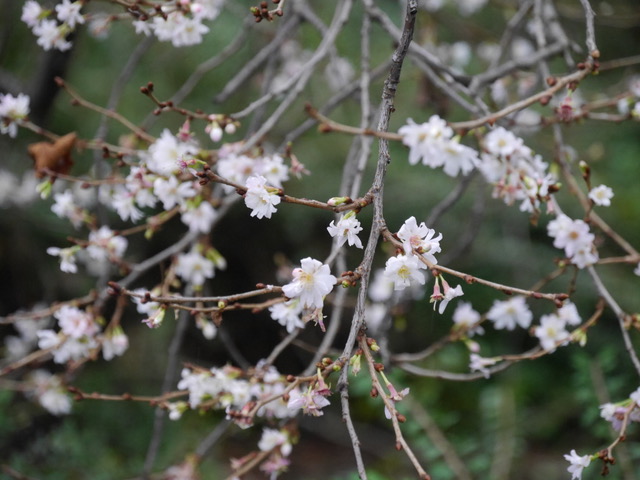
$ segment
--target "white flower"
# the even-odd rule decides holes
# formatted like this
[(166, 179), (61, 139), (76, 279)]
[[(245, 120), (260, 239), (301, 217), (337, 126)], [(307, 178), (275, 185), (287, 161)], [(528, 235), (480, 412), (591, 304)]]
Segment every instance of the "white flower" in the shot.
[(570, 302), (566, 302), (557, 312), (557, 316), (569, 325), (576, 326), (580, 324), (582, 320), (579, 314), (575, 305)]
[(264, 428), (261, 439), (258, 444), (259, 449), (264, 452), (270, 452), (279, 446), (279, 448), (282, 455), (287, 456), (291, 453), (292, 447), (288, 436), (285, 432), (274, 429)]
[(196, 251), (191, 251), (193, 252), (178, 255), (176, 265), (175, 273), (193, 286), (200, 286), (204, 284), (206, 278), (214, 278), (214, 266), (213, 262), (206, 258)]
[(95, 322), (90, 314), (75, 307), (64, 305), (54, 313), (54, 317), (57, 319), (62, 332), (69, 337), (76, 339), (80, 339), (83, 337), (92, 337), (99, 331), (99, 327)]
[(384, 274), (389, 280), (394, 282), (394, 290), (403, 290), (416, 282), (424, 286), (426, 280), (424, 274), (419, 270), (425, 267), (415, 256), (399, 255), (398, 256), (389, 258), (386, 263)]
[(123, 221), (129, 219), (134, 222), (135, 222), (143, 218), (143, 212), (136, 207), (135, 200), (136, 200), (135, 196), (125, 188), (118, 188), (112, 191), (110, 205), (118, 214)]
[(485, 138), (485, 146), (489, 153), (496, 156), (508, 157), (522, 147), (522, 139), (518, 138), (511, 132), (501, 127), (496, 127), (487, 134)]
[(251, 217), (255, 216), (259, 219), (265, 217), (270, 219), (272, 214), (278, 210), (274, 207), (280, 203), (281, 198), (273, 188), (267, 188), (265, 176), (257, 175), (253, 175), (247, 179), (246, 185), (247, 191), (244, 198), (246, 206), (252, 210)]
[(54, 48), (63, 51), (69, 50), (71, 47), (71, 43), (65, 40), (66, 32), (63, 26), (59, 26), (55, 20), (50, 20), (44, 19), (33, 28), (33, 33), (38, 37), (37, 42), (44, 50), (50, 50)]
[(72, 3), (70, 0), (63, 0), (62, 3), (55, 6), (55, 11), (57, 12), (57, 16), (60, 21), (67, 24), (71, 29), (75, 28), (76, 24), (83, 24), (85, 21), (84, 17), (80, 14), (80, 9), (82, 8), (82, 4), (79, 0)]
[(104, 359), (108, 361), (112, 360), (116, 356), (122, 356), (129, 346), (129, 341), (127, 336), (124, 332), (121, 327), (116, 327), (110, 331), (107, 335), (102, 338), (102, 351)]
[(80, 207), (76, 205), (74, 196), (71, 190), (67, 190), (62, 193), (58, 193), (54, 194), (55, 203), (51, 206), (51, 210), (59, 217), (69, 219), (75, 228), (79, 228), (82, 224), (84, 218), (83, 211)]
[(605, 185), (599, 185), (599, 186), (592, 188), (588, 195), (591, 200), (598, 206), (611, 206), (611, 199), (614, 195), (614, 194), (611, 188)]
[(471, 303), (465, 302), (461, 302), (457, 307), (452, 316), (452, 320), (458, 328), (463, 328), (469, 336), (473, 336), (475, 334), (483, 334), (484, 332), (483, 328), (479, 325), (475, 327), (473, 326), (480, 321), (481, 315), (473, 309)]
[(403, 126), (397, 131), (403, 138), (403, 143), (409, 147), (409, 163), (414, 166), (421, 160), (423, 164), (432, 168), (443, 167), (446, 174), (455, 178), (461, 171), (465, 175), (480, 164), (478, 154), (474, 149), (460, 144), (458, 138), (453, 139), (453, 131), (443, 119), (434, 114), (426, 123), (418, 125), (411, 119), (407, 119), (408, 124)]
[(530, 326), (533, 316), (526, 303), (524, 297), (517, 296), (505, 301), (494, 301), (494, 304), (486, 315), (489, 320), (493, 321), (495, 329), (504, 329), (513, 330), (518, 325), (525, 329)]
[(352, 246), (354, 245), (358, 248), (363, 248), (362, 242), (357, 235), (359, 232), (363, 230), (359, 221), (353, 213), (352, 211), (340, 218), (336, 225), (333, 220), (327, 228), (328, 231), (332, 237), (337, 237), (337, 244), (339, 248), (346, 242)]
[[(139, 288), (132, 291), (137, 294), (144, 296), (143, 297), (131, 296), (132, 299), (136, 305), (138, 313), (146, 315), (150, 315), (151, 313), (156, 311), (160, 304), (152, 301), (144, 302), (144, 297), (148, 293), (153, 293), (148, 291), (145, 289)], [(155, 293), (160, 293), (158, 292), (152, 292)]]
[(563, 248), (566, 254), (577, 267), (582, 268), (597, 262), (599, 257), (593, 245), (594, 235), (590, 233), (588, 224), (581, 220), (572, 220), (565, 215), (560, 215), (555, 219), (548, 223), (548, 235), (555, 239), (553, 245), (557, 248)]
[(217, 213), (210, 203), (203, 201), (196, 207), (188, 209), (181, 214), (181, 221), (188, 226), (190, 231), (195, 232), (199, 232), (205, 234), (209, 232), (214, 222), (218, 215)]
[(59, 376), (50, 373), (44, 370), (40, 369), (32, 372), (28, 377), (28, 382), (32, 385), (33, 390), (28, 392), (29, 396), (35, 396), (41, 406), (54, 415), (60, 415), (67, 414), (71, 411), (72, 403), (71, 397), (67, 394), (65, 389)]
[(128, 245), (128, 241), (125, 237), (116, 235), (108, 226), (102, 226), (98, 231), (92, 231), (89, 235), (89, 240), (90, 244), (87, 248), (87, 252), (90, 258), (99, 262), (104, 262), (110, 259), (120, 259), (123, 255)]
[[(222, 177), (236, 184), (246, 184), (247, 179), (252, 175), (259, 173), (253, 170), (256, 166), (254, 160), (245, 155), (236, 156), (233, 151), (224, 155), (219, 152), (220, 158), (216, 165), (217, 173)], [(232, 187), (224, 184), (223, 188), (230, 193), (236, 190)], [(277, 186), (275, 182), (273, 186)]]
[(638, 406), (640, 407), (640, 387), (633, 392), (632, 393), (629, 398)]
[(580, 480), (582, 476), (582, 470), (590, 465), (591, 459), (589, 455), (580, 456), (577, 454), (575, 449), (572, 449), (569, 455), (565, 454), (564, 457), (571, 465), (567, 468), (568, 472), (572, 474), (572, 480)]
[(382, 269), (377, 269), (373, 275), (373, 279), (370, 283), (368, 291), (370, 299), (375, 302), (385, 302), (390, 299), (394, 291), (394, 282), (387, 277)]
[(73, 247), (62, 249), (58, 247), (51, 247), (47, 248), (48, 255), (56, 256), (60, 257), (60, 267), (61, 271), (68, 273), (77, 273), (76, 257), (75, 256), (78, 250), (78, 247)]
[[(456, 288), (451, 288), (445, 280), (443, 279), (444, 292), (444, 296), (440, 299), (441, 301), (438, 310), (440, 314), (444, 314), (443, 313), (446, 307), (451, 300), (464, 294), (460, 284), (455, 287)], [(435, 303), (434, 306), (435, 309)]]
[[(180, 165), (180, 161), (193, 156), (196, 152), (196, 146), (192, 143), (179, 141), (168, 129), (164, 129), (160, 137), (149, 147), (147, 155), (141, 154), (146, 160), (146, 164), (148, 169), (153, 172), (167, 177), (179, 171)], [(154, 17), (155, 20), (165, 21), (160, 17)]]
[(481, 163), (477, 151), (456, 141), (452, 140), (443, 144), (441, 153), (444, 161), (443, 166), (444, 173), (452, 177), (456, 177), (461, 173), (465, 176)]
[(431, 264), (437, 264), (437, 259), (432, 255), (441, 251), (439, 242), (442, 238), (442, 234), (438, 234), (434, 239), (436, 233), (434, 229), (429, 229), (423, 221), (418, 227), (415, 217), (413, 216), (406, 220), (398, 232), (398, 238), (402, 241), (406, 256), (412, 256), (415, 250), (426, 258)]
[(535, 327), (534, 332), (535, 336), (539, 338), (542, 348), (547, 351), (553, 352), (558, 344), (568, 341), (570, 336), (568, 331), (565, 328), (565, 321), (555, 314), (550, 315), (543, 315), (540, 320), (540, 326)]
[(475, 353), (470, 353), (470, 370), (473, 372), (477, 371), (482, 372), (485, 378), (489, 378), (491, 372), (487, 367), (494, 365), (499, 361), (493, 358), (488, 358), (482, 357)]
[(635, 275), (640, 276), (640, 263), (638, 263), (638, 265), (636, 267), (633, 272)]
[(280, 325), (285, 326), (288, 333), (292, 333), (296, 328), (304, 328), (305, 324), (300, 317), (301, 312), (302, 314), (303, 306), (299, 300), (295, 299), (283, 303), (279, 303), (269, 307), (269, 311), (273, 320), (277, 321)]
[(44, 11), (40, 4), (34, 0), (28, 0), (23, 6), (21, 20), (27, 24), (31, 28), (35, 27), (40, 21)]
[(171, 41), (175, 47), (194, 45), (202, 42), (202, 36), (209, 32), (209, 28), (203, 24), (200, 17), (189, 18), (178, 11), (166, 14), (166, 19), (159, 16), (154, 17), (153, 22), (153, 30), (157, 38), (161, 41)]
[(153, 193), (162, 201), (164, 210), (169, 210), (177, 205), (183, 205), (186, 199), (194, 197), (197, 193), (194, 187), (194, 182), (185, 182), (179, 183), (177, 178), (171, 175), (168, 179), (160, 178), (155, 179), (153, 186)]
[(280, 155), (275, 154), (271, 155), (267, 155), (257, 158), (254, 162), (254, 173), (264, 176), (266, 179), (268, 184), (280, 189), (283, 182), (289, 179), (288, 174), (289, 170), (288, 166), (284, 164), (284, 160)]
[(321, 263), (320, 261), (308, 257), (301, 260), (301, 267), (294, 269), (293, 274), (294, 280), (290, 283), (282, 287), (283, 292), (289, 299), (299, 298), (302, 305), (306, 308), (322, 308), (324, 296), (331, 292), (336, 282), (336, 277), (331, 274), (329, 266)]
[(26, 118), (29, 112), (30, 97), (21, 93), (16, 97), (9, 94), (0, 94), (0, 132), (4, 134), (9, 134), (10, 137), (15, 138), (17, 134), (17, 125)]

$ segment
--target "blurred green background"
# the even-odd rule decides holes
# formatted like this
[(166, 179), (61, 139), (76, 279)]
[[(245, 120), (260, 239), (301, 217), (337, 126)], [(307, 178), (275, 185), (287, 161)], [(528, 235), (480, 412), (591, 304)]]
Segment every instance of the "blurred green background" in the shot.
[[(400, 407), (410, 420), (402, 428), (434, 480), (456, 479), (434, 438), (425, 433), (424, 414), (431, 418), (476, 478), (495, 479), (549, 480), (570, 478), (562, 455), (574, 447), (582, 454), (607, 446), (614, 437), (610, 428), (599, 416), (599, 404), (625, 398), (640, 384), (622, 345), (615, 316), (608, 309), (592, 331), (585, 349), (572, 345), (537, 361), (518, 364), (488, 380), (465, 383), (415, 378), (389, 366), (387, 370), (396, 387), (411, 386), (411, 393)], [(152, 428), (154, 410), (147, 405), (119, 402), (78, 401), (69, 417), (51, 417), (19, 393), (0, 389), (0, 461), (30, 477), (45, 479), (107, 479), (136, 477), (142, 468)], [(443, 256), (478, 223), (473, 243), (446, 265), (494, 281), (526, 288), (554, 270), (553, 259), (561, 255), (546, 234), (547, 216), (531, 226), (528, 216), (491, 198), (491, 188), (477, 175), (458, 203), (432, 227), (443, 234)], [(280, 21), (242, 26), (252, 2), (241, 1), (228, 5), (201, 45), (183, 50), (158, 41), (151, 46), (124, 89), (117, 110), (135, 123), (144, 122), (154, 107), (138, 88), (151, 80), (160, 99), (168, 98), (183, 84), (197, 65), (215, 55), (240, 31), (247, 30), (242, 49), (206, 76), (183, 103), (186, 108), (225, 113), (241, 110), (260, 94), (260, 74), (222, 104), (211, 100), (256, 51), (276, 34)], [(19, 21), (22, 1), (0, 0), (0, 86), (13, 94), (12, 86), (33, 96), (49, 86), (41, 76), (47, 62), (53, 62), (65, 79), (90, 101), (104, 106), (130, 54), (142, 40), (125, 22), (114, 22), (107, 39), (94, 38), (82, 27), (68, 56), (41, 52), (28, 28)], [(230, 267), (211, 281), (211, 291), (226, 294), (252, 288), (257, 282), (275, 283), (276, 254), (295, 262), (304, 257), (322, 258), (330, 252), (326, 226), (333, 217), (329, 213), (283, 204), (270, 222), (250, 218), (240, 202), (212, 232), (212, 243), (226, 258)], [(34, 304), (76, 298), (95, 286), (93, 277), (63, 274), (45, 248), (81, 234), (52, 214), (49, 201), (0, 207), (0, 316)], [(625, 239), (638, 246), (639, 124), (586, 122), (562, 126), (566, 141), (591, 167), (594, 186), (603, 183), (614, 188), (613, 205), (599, 212)], [(100, 360), (85, 365), (74, 383), (87, 392), (159, 394), (174, 323), (152, 331), (141, 325), (139, 316), (132, 307), (123, 325), (132, 343), (127, 354), (109, 363)], [(300, 418), (301, 441), (293, 451), (289, 478), (348, 480), (357, 478), (348, 438), (340, 417), (339, 398), (335, 394), (324, 418)], [(407, 149), (394, 142), (385, 190), (385, 217), (393, 232), (412, 214), (420, 221), (459, 183), (442, 172), (407, 164)], [(370, 384), (363, 373), (352, 381), (352, 412), (361, 436), (370, 480), (416, 478), (405, 456), (393, 449), (395, 442), (380, 401), (369, 397)], [(432, 14), (422, 10), (418, 18), (419, 42), (467, 42), (473, 50), (483, 42), (497, 41), (514, 10), (512, 1), (490, 1), (488, 6), (466, 19), (451, 4)], [(294, 152), (313, 174), (285, 184), (287, 194), (323, 200), (338, 194), (341, 172), (352, 138), (341, 134), (325, 136), (312, 129), (295, 141)], [(597, 13), (597, 38), (603, 61), (639, 54), (640, 16), (635, 0), (593, 3)], [(390, 130), (395, 132), (409, 117), (420, 123), (436, 112), (453, 122), (469, 117), (424, 81), (424, 75), (408, 60), (403, 71)], [(392, 351), (418, 351), (450, 331), (451, 307), (440, 317), (424, 299), (395, 319), (389, 340)], [(154, 472), (180, 462), (221, 420), (223, 415), (187, 413), (181, 421), (168, 423)], [(244, 356), (253, 363), (266, 356), (281, 337), (282, 329), (265, 314), (225, 317), (225, 327)], [(93, 138), (101, 120), (95, 113), (71, 106), (67, 94), (51, 92), (31, 118), (59, 135), (75, 130), (81, 138)], [(228, 458), (247, 454), (259, 441), (260, 428), (242, 431), (232, 426), (201, 468), (202, 479), (224, 478), (229, 473)], [(329, 93), (324, 76), (318, 74), (269, 136), (268, 143), (276, 146), (305, 119), (304, 101), (321, 107)], [(640, 311), (639, 285), (630, 265), (606, 265), (597, 269), (627, 312)], [(194, 327), (188, 333), (180, 358), (206, 366), (223, 364), (230, 360), (219, 339), (207, 342)], [(625, 90), (628, 78), (639, 70), (635, 65), (591, 77), (579, 88), (584, 99), (604, 98)], [(25, 146), (41, 139), (22, 129), (17, 140), (0, 137), (0, 167), (21, 175), (32, 168)], [(480, 340), (483, 356), (524, 351), (538, 343), (525, 332), (495, 332), (491, 328)], [(632, 424), (609, 478), (632, 480), (640, 469), (639, 428)], [(184, 228), (175, 220), (151, 240), (131, 239), (132, 262), (166, 248)], [(359, 4), (337, 43), (337, 51), (359, 69), (361, 8)], [(468, 353), (462, 345), (450, 345), (423, 366), (461, 372), (468, 371)], [(577, 2), (556, 2), (565, 28), (579, 46), (583, 44), (584, 19)], [(574, 300), (584, 320), (592, 314), (598, 299), (584, 272), (579, 273)], [(500, 294), (481, 285), (464, 286), (466, 300), (484, 314)], [(377, 24), (372, 25), (372, 65), (388, 59), (394, 46)], [(292, 346), (275, 365), (284, 373), (298, 373), (312, 355)], [(550, 129), (523, 136), (525, 143), (550, 162), (554, 153)], [(330, 113), (332, 119), (352, 125), (359, 124), (359, 102), (355, 96)], [(314, 28), (304, 23), (295, 34), (303, 49), (313, 49), (322, 38)], [(162, 114), (149, 131), (158, 136), (164, 126), (176, 131), (183, 120), (175, 114)], [(94, 163), (91, 151), (76, 153), (73, 174), (85, 174)], [(557, 195), (566, 212), (576, 218), (582, 215), (577, 201), (564, 191)], [(546, 286), (547, 291), (566, 291), (574, 280), (570, 272)], [(599, 234), (601, 257), (624, 254), (611, 241)], [(394, 1), (382, 1), (378, 4), (399, 24), (403, 9)], [(327, 24), (332, 17), (333, 1), (312, 6)], [(465, 73), (476, 74), (487, 66), (474, 53)], [(529, 302), (536, 318), (552, 311), (551, 305)], [(127, 131), (110, 121), (109, 139), (114, 142)], [(317, 345), (322, 334), (309, 327), (302, 338)], [(350, 249), (347, 268), (356, 268), (361, 252)], [(582, 476), (588, 480), (599, 477), (599, 466), (594, 463)], [(139, 286), (153, 286), (159, 271), (141, 278)], [(375, 146), (363, 185), (371, 180), (377, 150)], [(371, 212), (367, 208), (359, 216), (368, 235)], [(382, 245), (375, 264), (382, 268), (389, 253)], [(380, 96), (382, 82), (377, 80), (370, 91), (375, 103)], [(553, 73), (566, 72), (560, 60), (550, 62)], [(104, 8), (104, 2), (90, 2), (88, 12)], [(541, 114), (552, 115), (551, 107), (536, 107)], [(242, 138), (247, 121), (232, 140)], [(113, 216), (115, 227), (125, 225)], [(13, 333), (5, 326), (0, 335)]]

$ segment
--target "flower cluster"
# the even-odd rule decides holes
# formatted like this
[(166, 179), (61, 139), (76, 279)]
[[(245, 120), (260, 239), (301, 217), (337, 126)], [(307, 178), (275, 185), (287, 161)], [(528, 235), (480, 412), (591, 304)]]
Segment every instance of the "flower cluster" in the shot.
[(55, 19), (49, 18), (54, 12), (44, 9), (36, 0), (28, 0), (23, 7), (21, 19), (24, 22), (32, 29), (33, 34), (38, 37), (37, 42), (44, 50), (56, 49), (61, 51), (65, 51), (70, 49), (72, 45), (66, 38), (70, 33), (74, 31), (77, 25), (85, 23), (85, 18), (80, 12), (83, 2), (79, 1), (64, 0), (55, 7)]
[(640, 422), (640, 387), (630, 394), (628, 399), (622, 401), (617, 403), (607, 403), (600, 406), (600, 414), (602, 418), (611, 423), (612, 427), (617, 431), (621, 430), (625, 416), (628, 416), (629, 421)]
[[(242, 427), (249, 427), (253, 420), (247, 416), (257, 401), (283, 394), (287, 386), (286, 379), (273, 367), (266, 368), (259, 363), (256, 368), (261, 372), (260, 381), (249, 381), (242, 377), (242, 370), (227, 365), (221, 368), (214, 367), (208, 370), (184, 368), (181, 374), (181, 379), (178, 384), (178, 389), (188, 391), (189, 395), (188, 402), (178, 402), (169, 404), (170, 418), (177, 421), (187, 409), (207, 409), (211, 408), (225, 410), (229, 418)], [(279, 398), (270, 402), (258, 409), (256, 415), (267, 418), (288, 418), (295, 415), (295, 410), (290, 408), (283, 399)], [(292, 389), (292, 394), (298, 390)]]
[(521, 202), (520, 211), (532, 212), (538, 210), (542, 201), (546, 201), (556, 187), (556, 180), (555, 176), (547, 172), (547, 163), (543, 162), (539, 155), (535, 155), (529, 147), (525, 146), (523, 140), (502, 127), (496, 127), (485, 136), (484, 145), (486, 152), (482, 154), (482, 161), (479, 168), (488, 183), (494, 184), (493, 198), (502, 198), (507, 205), (511, 205), (517, 201)]
[(405, 221), (399, 230), (397, 236), (402, 242), (405, 253), (388, 259), (386, 263), (384, 273), (388, 280), (394, 283), (394, 290), (402, 290), (415, 284), (424, 285), (426, 280), (424, 274), (420, 271), (428, 267), (417, 257), (421, 256), (432, 264), (438, 264), (434, 254), (441, 251), (440, 242), (442, 234), (435, 235), (435, 230), (428, 228), (423, 221), (419, 226), (413, 216)]
[(580, 269), (584, 268), (597, 262), (599, 258), (598, 253), (593, 243), (595, 238), (593, 234), (589, 232), (589, 225), (582, 220), (573, 220), (563, 214), (559, 214), (554, 220), (550, 221), (547, 227), (548, 235), (554, 239), (553, 245), (557, 248), (564, 249), (566, 256)]
[(458, 137), (454, 138), (453, 131), (443, 119), (434, 114), (427, 123), (416, 124), (412, 119), (408, 119), (408, 124), (401, 127), (397, 132), (403, 137), (402, 142), (410, 148), (409, 159), (409, 164), (414, 165), (421, 161), (423, 165), (433, 168), (443, 167), (444, 172), (449, 176), (456, 177), (461, 173), (465, 175), (478, 166), (479, 162), (478, 154), (475, 150), (460, 143)]
[(39, 349), (50, 349), (55, 363), (63, 364), (69, 361), (77, 361), (89, 358), (102, 344), (104, 358), (110, 360), (116, 355), (122, 355), (128, 347), (128, 340), (121, 329), (111, 330), (105, 335), (100, 334), (100, 328), (91, 314), (76, 307), (64, 305), (54, 313), (54, 317), (58, 320), (59, 332), (52, 329), (44, 329), (36, 331)]
[[(153, 9), (145, 13), (144, 18), (133, 22), (137, 34), (153, 35), (161, 41), (170, 42), (176, 47), (195, 45), (201, 43), (204, 35), (209, 32), (209, 28), (202, 22), (214, 20), (220, 13), (224, 0), (179, 0), (176, 5), (167, 5), (162, 7), (162, 14), (158, 15)], [(146, 19), (153, 17), (150, 21)]]

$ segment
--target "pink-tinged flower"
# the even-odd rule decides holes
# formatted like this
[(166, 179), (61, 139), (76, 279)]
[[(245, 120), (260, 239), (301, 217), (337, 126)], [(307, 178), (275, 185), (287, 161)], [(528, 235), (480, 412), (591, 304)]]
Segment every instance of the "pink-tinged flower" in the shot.
[(457, 285), (454, 289), (450, 287), (446, 280), (442, 279), (443, 286), (444, 292), (444, 296), (441, 302), (438, 310), (441, 315), (443, 313), (447, 305), (452, 299), (463, 295), (461, 285)]
[(83, 337), (92, 337), (99, 331), (99, 327), (95, 322), (90, 314), (75, 307), (64, 305), (54, 313), (54, 317), (58, 320), (61, 330), (67, 336), (75, 339), (79, 339)]
[(589, 197), (596, 205), (601, 206), (607, 206), (607, 207), (611, 205), (611, 198), (613, 198), (614, 194), (611, 188), (605, 185), (599, 185), (599, 186), (592, 188), (589, 193)]
[(517, 296), (505, 301), (494, 301), (493, 305), (487, 314), (487, 319), (493, 321), (496, 329), (506, 329), (511, 330), (515, 329), (516, 325), (526, 329), (530, 326), (533, 316), (526, 303), (525, 298), (521, 296)]
[(128, 245), (127, 239), (122, 236), (114, 235), (114, 233), (108, 226), (102, 226), (99, 230), (89, 233), (89, 240), (90, 244), (87, 248), (87, 252), (90, 258), (99, 262), (116, 259), (121, 259)]
[(363, 230), (353, 211), (340, 218), (336, 225), (333, 220), (327, 228), (328, 231), (332, 237), (337, 237), (337, 244), (339, 248), (346, 242), (352, 246), (354, 245), (358, 248), (363, 248), (362, 242), (356, 234)]
[(571, 465), (567, 468), (568, 472), (572, 474), (572, 480), (580, 480), (582, 477), (582, 473), (583, 469), (589, 466), (591, 459), (589, 455), (580, 456), (577, 454), (575, 449), (572, 449), (569, 455), (565, 454), (564, 457)]
[(408, 287), (417, 282), (421, 285), (425, 285), (425, 276), (420, 270), (426, 267), (414, 256), (402, 255), (389, 258), (386, 263), (384, 273), (387, 278), (394, 283), (394, 290), (403, 290)]
[(414, 255), (414, 249), (418, 254), (422, 254), (427, 260), (433, 264), (437, 264), (437, 260), (433, 254), (441, 252), (440, 241), (442, 238), (442, 234), (436, 235), (436, 231), (427, 227), (423, 221), (419, 226), (416, 220), (413, 216), (406, 220), (398, 232), (398, 238), (402, 241), (406, 256)]
[(162, 323), (164, 319), (167, 308), (161, 307), (150, 311), (148, 317), (141, 321), (150, 328), (158, 328)]
[[(408, 387), (398, 392), (395, 388), (391, 382), (389, 382), (387, 378), (382, 374), (387, 388), (389, 391), (389, 399), (391, 403), (395, 409), (395, 403), (401, 401), (405, 396), (409, 394), (410, 390)], [(384, 412), (387, 419), (391, 419), (391, 413), (385, 404)]]
[(305, 393), (300, 393), (299, 389), (290, 391), (288, 406), (289, 409), (302, 409), (305, 414), (316, 416), (323, 416), (322, 408), (331, 404), (324, 396), (317, 393), (309, 387)]
[(301, 267), (294, 269), (293, 274), (294, 278), (292, 282), (282, 287), (284, 295), (291, 299), (298, 298), (305, 308), (316, 308), (321, 309), (323, 305), (323, 298), (332, 291), (337, 279), (330, 273), (330, 269), (328, 265), (324, 265), (319, 261), (308, 257), (301, 260)]
[(278, 194), (278, 190), (274, 188), (267, 188), (265, 176), (257, 175), (253, 175), (247, 179), (246, 185), (247, 191), (244, 198), (246, 206), (252, 210), (251, 217), (255, 216), (259, 219), (264, 217), (271, 218), (271, 215), (278, 210), (274, 207), (282, 201)]

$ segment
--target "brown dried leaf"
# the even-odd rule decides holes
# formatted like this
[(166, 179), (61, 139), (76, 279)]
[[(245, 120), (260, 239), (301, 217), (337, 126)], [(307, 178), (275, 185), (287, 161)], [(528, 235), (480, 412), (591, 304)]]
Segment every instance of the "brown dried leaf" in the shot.
[(53, 143), (47, 142), (40, 142), (28, 145), (28, 151), (34, 162), (34, 169), (37, 177), (41, 178), (52, 172), (64, 174), (68, 173), (73, 163), (71, 156), (71, 151), (77, 140), (77, 136), (74, 131), (61, 137)]

